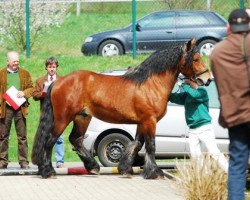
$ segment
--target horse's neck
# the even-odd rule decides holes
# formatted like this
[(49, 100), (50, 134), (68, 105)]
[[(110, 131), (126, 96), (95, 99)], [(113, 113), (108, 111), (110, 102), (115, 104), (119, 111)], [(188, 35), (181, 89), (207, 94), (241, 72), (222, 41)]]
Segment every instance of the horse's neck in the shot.
[(166, 72), (160, 74), (154, 75), (151, 79), (152, 88), (154, 84), (155, 89), (156, 87), (157, 89), (157, 90), (161, 92), (162, 96), (163, 96), (167, 97), (167, 101), (170, 95), (173, 88), (175, 84), (179, 73), (177, 72), (170, 71), (166, 71)]
[(177, 80), (178, 76), (180, 72), (178, 71), (167, 71), (165, 72), (163, 77), (161, 77), (163, 84), (166, 84), (164, 85), (168, 86), (168, 88), (172, 90)]

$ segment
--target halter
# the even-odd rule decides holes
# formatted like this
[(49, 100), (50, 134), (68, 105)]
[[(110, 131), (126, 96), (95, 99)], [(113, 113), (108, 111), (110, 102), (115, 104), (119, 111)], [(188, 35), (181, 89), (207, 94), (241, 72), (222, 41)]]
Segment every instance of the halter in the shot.
[[(187, 78), (191, 80), (192, 81), (197, 82), (201, 81), (198, 79), (199, 76), (209, 71), (207, 67), (206, 69), (201, 72), (197, 73), (189, 78)], [(205, 84), (203, 83), (202, 83), (203, 85)]]
[(188, 79), (198, 84), (199, 85), (205, 85), (203, 81), (200, 79), (198, 79), (199, 76), (209, 71), (208, 68), (206, 68), (202, 71), (197, 73), (196, 74), (192, 66), (191, 65), (193, 64), (191, 64), (192, 60), (189, 60), (193, 57), (189, 55), (192, 54), (199, 52), (198, 51), (198, 50), (195, 46), (193, 47), (192, 47), (190, 51), (186, 53), (187, 54), (183, 56), (187, 58), (185, 58), (185, 63), (183, 66), (182, 64), (182, 69), (186, 63), (187, 64), (191, 66), (187, 66), (190, 67), (191, 67), (193, 72), (194, 75), (190, 77), (182, 78), (184, 79)]

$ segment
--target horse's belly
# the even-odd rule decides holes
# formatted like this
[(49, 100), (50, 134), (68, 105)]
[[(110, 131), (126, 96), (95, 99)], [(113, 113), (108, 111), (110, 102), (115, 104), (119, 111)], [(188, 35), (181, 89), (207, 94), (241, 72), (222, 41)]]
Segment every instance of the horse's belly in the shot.
[(128, 112), (129, 113), (124, 113), (118, 112), (114, 110), (110, 111), (112, 110), (104, 109), (106, 110), (101, 109), (103, 110), (99, 110), (92, 113), (94, 117), (95, 117), (103, 121), (111, 123), (126, 124), (133, 124), (138, 122), (138, 120), (133, 114)]

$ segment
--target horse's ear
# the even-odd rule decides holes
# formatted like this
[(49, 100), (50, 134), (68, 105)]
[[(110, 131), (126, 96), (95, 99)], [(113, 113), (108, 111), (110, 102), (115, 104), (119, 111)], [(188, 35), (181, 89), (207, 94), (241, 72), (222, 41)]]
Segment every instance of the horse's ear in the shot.
[(192, 47), (192, 46), (196, 45), (196, 39), (194, 38), (188, 41), (186, 47), (187, 45), (187, 51), (189, 51)]
[(184, 43), (183, 47), (182, 45), (180, 49), (182, 54), (186, 53), (187, 51), (187, 43)]
[(196, 45), (196, 39), (194, 37), (191, 41), (191, 43), (193, 46)]

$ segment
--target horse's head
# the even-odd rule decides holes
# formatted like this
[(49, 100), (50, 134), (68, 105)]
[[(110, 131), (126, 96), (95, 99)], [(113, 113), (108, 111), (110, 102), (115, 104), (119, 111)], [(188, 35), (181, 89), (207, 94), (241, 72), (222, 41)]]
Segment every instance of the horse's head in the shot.
[(193, 39), (184, 44), (182, 48), (182, 57), (180, 61), (180, 72), (187, 78), (195, 82), (200, 86), (204, 85), (208, 86), (210, 83), (212, 79), (211, 75), (208, 69), (202, 59), (195, 44), (196, 44), (196, 41), (197, 40)]

